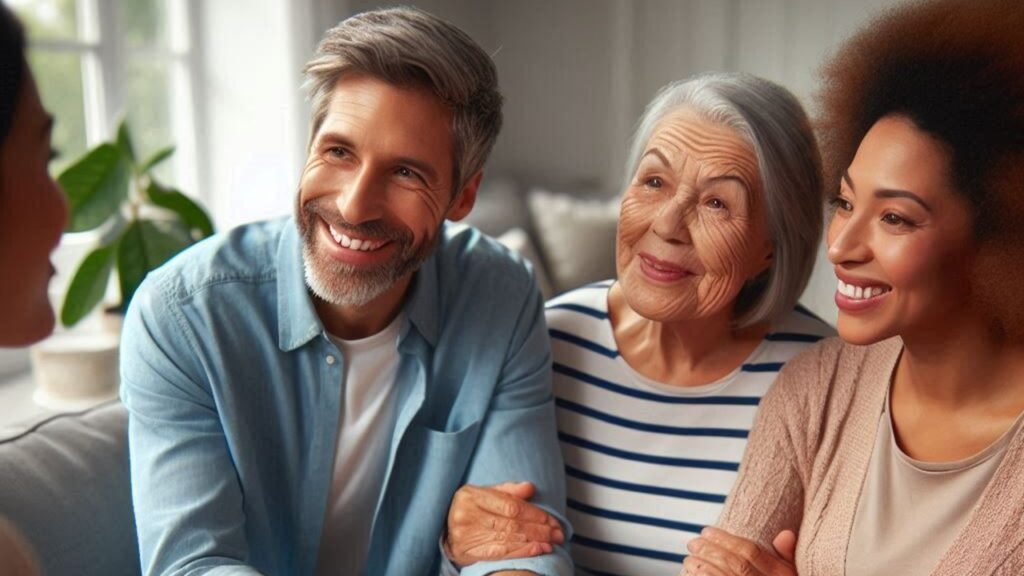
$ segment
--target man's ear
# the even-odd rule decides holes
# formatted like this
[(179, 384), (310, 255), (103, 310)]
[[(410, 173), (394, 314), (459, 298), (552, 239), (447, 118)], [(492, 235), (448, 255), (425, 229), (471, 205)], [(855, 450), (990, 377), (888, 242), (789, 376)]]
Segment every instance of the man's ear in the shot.
[(482, 169), (471, 177), (459, 192), (454, 201), (447, 211), (446, 218), (452, 221), (458, 221), (466, 217), (470, 212), (475, 204), (478, 188), (482, 180), (483, 174)]

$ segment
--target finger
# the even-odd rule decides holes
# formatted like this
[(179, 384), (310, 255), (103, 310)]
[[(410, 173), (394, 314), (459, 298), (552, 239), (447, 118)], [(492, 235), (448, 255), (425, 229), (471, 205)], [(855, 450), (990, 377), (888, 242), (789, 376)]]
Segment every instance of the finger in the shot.
[(475, 562), (487, 560), (511, 559), (532, 557), (552, 552), (552, 545), (534, 542), (518, 543), (495, 543), (491, 542), (469, 549), (465, 552), (466, 556), (476, 558)]
[(523, 500), (528, 500), (534, 496), (536, 491), (535, 486), (529, 482), (509, 482), (493, 486), (492, 489), (499, 491), (513, 497)]
[(733, 576), (727, 573), (724, 573), (717, 567), (707, 561), (696, 556), (691, 555), (685, 558), (683, 564), (683, 571), (679, 576)]
[(711, 542), (740, 557), (763, 574), (785, 574), (792, 571), (790, 563), (785, 563), (771, 552), (766, 550), (754, 542), (713, 527), (707, 527), (701, 533), (702, 537)]
[(784, 530), (777, 535), (773, 542), (773, 546), (776, 552), (782, 559), (791, 564), (795, 564), (795, 552), (797, 541), (797, 536), (792, 530)]
[(550, 524), (548, 514), (541, 509), (529, 503), (492, 489), (487, 489), (474, 494), (474, 500), (480, 509), (491, 514), (524, 522), (530, 522), (542, 524)]
[[(697, 538), (690, 541), (687, 545), (687, 549), (695, 560), (701, 562), (708, 567), (712, 567), (720, 572), (729, 576), (766, 576), (759, 569), (754, 566), (746, 559), (715, 543), (703, 538)], [(705, 572), (709, 569), (705, 567)]]

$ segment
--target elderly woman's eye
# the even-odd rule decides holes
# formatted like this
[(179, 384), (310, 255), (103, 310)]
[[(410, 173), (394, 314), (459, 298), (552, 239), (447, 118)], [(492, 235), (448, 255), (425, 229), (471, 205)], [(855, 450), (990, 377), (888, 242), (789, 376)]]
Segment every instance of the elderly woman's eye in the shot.
[(644, 183), (647, 187), (652, 188), (661, 188), (663, 184), (662, 179), (657, 177), (652, 177), (645, 180)]
[(722, 210), (726, 208), (725, 203), (721, 199), (715, 198), (711, 198), (705, 203), (708, 207), (714, 210)]

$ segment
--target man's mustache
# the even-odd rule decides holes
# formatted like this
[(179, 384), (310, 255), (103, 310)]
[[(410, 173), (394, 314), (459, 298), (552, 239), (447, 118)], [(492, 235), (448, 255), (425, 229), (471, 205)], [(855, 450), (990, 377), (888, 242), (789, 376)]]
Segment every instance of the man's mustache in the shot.
[(317, 217), (321, 218), (336, 230), (359, 236), (390, 240), (398, 242), (411, 241), (411, 232), (405, 229), (390, 225), (381, 220), (375, 220), (358, 224), (354, 224), (345, 220), (330, 199), (316, 199), (305, 204), (302, 209), (310, 218)]

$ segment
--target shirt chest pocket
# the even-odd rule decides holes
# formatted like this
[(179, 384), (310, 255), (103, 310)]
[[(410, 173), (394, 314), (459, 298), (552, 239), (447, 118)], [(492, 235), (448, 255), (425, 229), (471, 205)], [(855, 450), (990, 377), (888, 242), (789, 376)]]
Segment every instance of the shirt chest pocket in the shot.
[(475, 448), (481, 422), (477, 421), (456, 431), (440, 431), (420, 425), (411, 426), (407, 431), (399, 460), (395, 463), (391, 487), (384, 503), (387, 528), (391, 533), (392, 550), (402, 550), (401, 558), (398, 562), (412, 566), (432, 563), (438, 553), (437, 537), (442, 531), (452, 496), (461, 483)]

